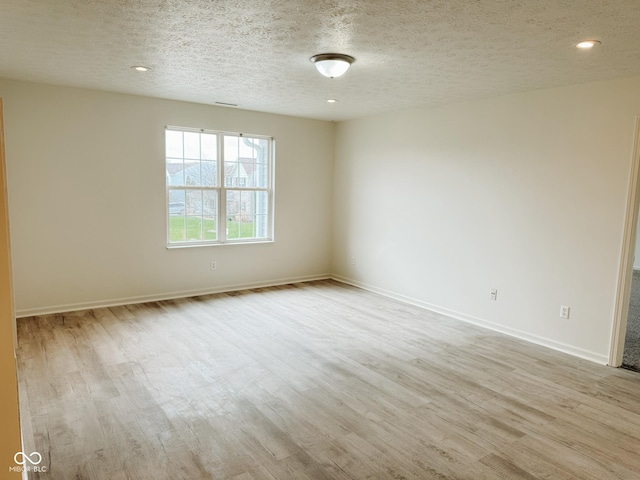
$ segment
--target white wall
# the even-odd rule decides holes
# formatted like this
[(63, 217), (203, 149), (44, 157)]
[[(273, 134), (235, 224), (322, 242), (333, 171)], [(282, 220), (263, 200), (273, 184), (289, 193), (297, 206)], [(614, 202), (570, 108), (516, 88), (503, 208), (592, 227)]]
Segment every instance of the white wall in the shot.
[[(17, 315), (218, 290), (245, 285), (257, 285), (325, 276), (330, 273), (331, 215), (334, 124), (240, 110), (86, 90), (48, 86), (0, 80), (0, 94), (5, 104), (6, 147)], [(166, 249), (164, 139), (164, 125), (174, 125), (272, 135), (276, 138), (276, 241), (272, 244)], [(215, 273), (209, 267), (210, 260), (218, 261)]]
[[(543, 90), (432, 109), (415, 109), (340, 123), (337, 128), (334, 192), (333, 272), (342, 279), (606, 364), (608, 355), (633, 143), (635, 116), (640, 113), (640, 77), (622, 80)], [(571, 306), (571, 319), (559, 319), (560, 304)], [(489, 300), (489, 289), (498, 288), (498, 301)]]

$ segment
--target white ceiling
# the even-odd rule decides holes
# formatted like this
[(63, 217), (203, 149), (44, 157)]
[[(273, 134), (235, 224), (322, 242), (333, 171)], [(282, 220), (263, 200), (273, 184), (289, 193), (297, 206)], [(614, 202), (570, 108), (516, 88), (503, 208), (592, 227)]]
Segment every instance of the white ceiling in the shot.
[[(121, 92), (210, 104), (221, 102), (238, 104), (239, 108), (330, 120), (343, 120), (411, 106), (431, 106), (522, 91), (640, 74), (640, 0), (250, 0), (0, 0), (0, 77)], [(344, 77), (330, 80), (317, 73), (308, 57), (323, 52), (340, 52), (354, 56), (356, 61)], [(575, 43), (586, 38), (601, 39), (602, 45), (589, 52), (576, 50)], [(141, 64), (153, 68), (149, 73), (137, 73), (129, 67)], [(335, 104), (326, 104), (328, 97), (340, 100)]]

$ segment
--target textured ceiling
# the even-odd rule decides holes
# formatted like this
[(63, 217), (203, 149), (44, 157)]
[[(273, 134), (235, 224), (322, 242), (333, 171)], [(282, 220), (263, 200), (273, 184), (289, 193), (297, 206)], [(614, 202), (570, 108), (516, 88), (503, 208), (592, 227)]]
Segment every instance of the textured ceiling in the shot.
[[(239, 108), (330, 120), (348, 119), (411, 106), (430, 106), (541, 88), (640, 74), (640, 0), (607, 0), (587, 1), (557, 0), (363, 0), (0, 0), (0, 77), (121, 92), (210, 104), (217, 102), (239, 104)], [(356, 61), (344, 77), (329, 80), (316, 72), (308, 57), (322, 52), (342, 52), (356, 57)], [(603, 44), (591, 51), (578, 51), (574, 44), (585, 38), (600, 39)], [(133, 65), (151, 66), (151, 72), (138, 73), (129, 68)], [(328, 97), (340, 100), (335, 104), (326, 104)]]

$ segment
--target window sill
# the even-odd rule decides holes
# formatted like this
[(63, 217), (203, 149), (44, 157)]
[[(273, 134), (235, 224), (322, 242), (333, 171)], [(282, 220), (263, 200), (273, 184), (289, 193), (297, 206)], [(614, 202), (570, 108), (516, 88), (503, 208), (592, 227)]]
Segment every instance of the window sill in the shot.
[(263, 239), (259, 240), (233, 241), (210, 243), (200, 243), (170, 244), (165, 246), (168, 250), (188, 248), (205, 247), (233, 246), (244, 245), (268, 244), (276, 242), (272, 239)]

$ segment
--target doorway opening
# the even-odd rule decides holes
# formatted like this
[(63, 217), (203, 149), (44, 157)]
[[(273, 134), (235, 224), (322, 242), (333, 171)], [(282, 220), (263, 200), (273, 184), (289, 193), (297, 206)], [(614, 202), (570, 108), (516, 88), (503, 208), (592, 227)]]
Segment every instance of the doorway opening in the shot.
[[(628, 191), (620, 266), (618, 274), (618, 281), (609, 359), (609, 365), (616, 367), (622, 366), (640, 371), (640, 247), (635, 244), (640, 241), (640, 237), (638, 233), (640, 197), (640, 115), (636, 120), (632, 165)], [(636, 262), (636, 250), (639, 258)]]
[[(622, 367), (640, 372), (640, 264), (639, 254), (634, 263), (631, 284), (627, 321), (623, 351)], [(640, 250), (636, 241), (635, 251), (640, 254)], [(636, 240), (640, 237), (636, 233)]]

